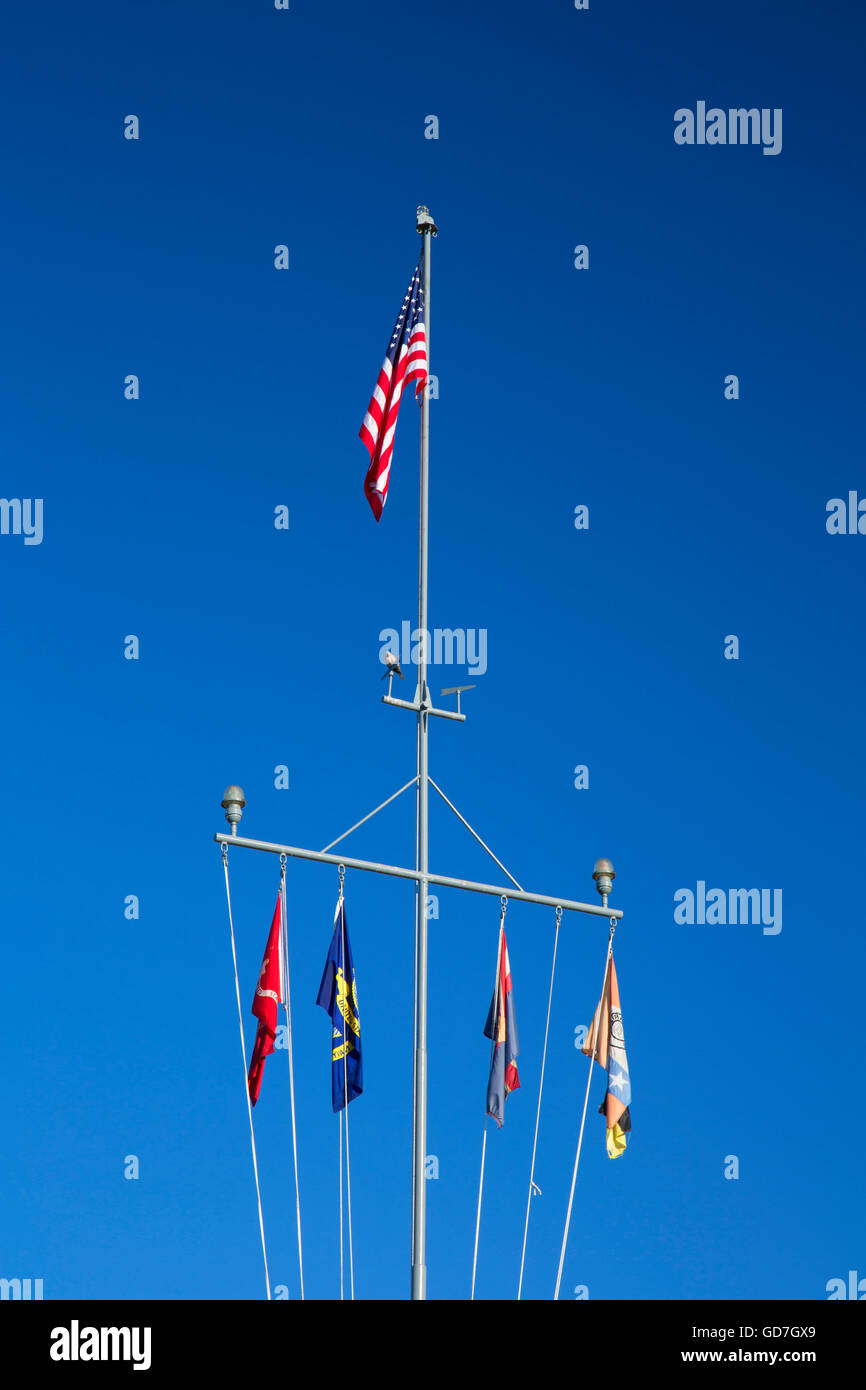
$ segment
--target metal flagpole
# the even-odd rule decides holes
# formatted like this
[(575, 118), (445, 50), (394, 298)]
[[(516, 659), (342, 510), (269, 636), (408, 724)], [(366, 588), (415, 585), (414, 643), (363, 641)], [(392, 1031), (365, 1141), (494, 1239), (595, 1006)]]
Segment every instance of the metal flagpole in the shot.
[[(592, 875), (602, 899), (601, 906), (507, 886), (472, 881), (429, 871), (429, 802), (428, 721), (433, 716), (464, 723), (467, 716), (460, 710), (460, 693), (471, 686), (442, 691), (442, 695), (457, 693), (457, 711), (433, 706), (427, 682), (429, 632), (427, 624), (429, 462), (429, 390), (426, 384), (421, 399), (418, 601), (418, 680), (413, 702), (392, 697), (393, 671), (383, 703), (416, 713), (416, 852), (414, 869), (328, 852), (408, 788), (410, 782), (321, 851), (238, 836), (237, 830), (246, 804), (242, 788), (234, 784), (225, 789), (222, 805), (232, 833), (213, 836), (225, 854), (228, 845), (412, 880), (416, 887), (415, 926), (415, 1019), (412, 1183), (411, 1299), (426, 1300), (427, 999), (428, 953), (427, 905), (430, 885), (483, 894), (617, 920), (624, 914), (607, 906), (615, 872), (609, 860), (597, 860)], [(422, 262), (424, 318), (429, 384), (430, 300), (430, 243), (438, 231), (427, 206), (417, 208), (416, 229), (422, 237)], [(444, 798), (515, 886), (514, 879), (448, 799)]]
[[(427, 1003), (428, 935), (427, 913), (429, 854), (429, 774), (428, 753), (427, 624), (429, 463), (429, 390), (426, 382), (421, 401), (420, 452), (418, 625), (420, 641), (418, 658), (417, 715), (417, 756), (418, 778), (416, 791), (417, 823), (416, 870), (421, 876), (416, 881), (415, 1017), (412, 1238), (411, 1294), (413, 1300), (426, 1300), (426, 1176), (427, 1086)], [(422, 205), (417, 211), (416, 227), (423, 240), (423, 291), (428, 380), (430, 368), (430, 247), (436, 228), (428, 209)]]

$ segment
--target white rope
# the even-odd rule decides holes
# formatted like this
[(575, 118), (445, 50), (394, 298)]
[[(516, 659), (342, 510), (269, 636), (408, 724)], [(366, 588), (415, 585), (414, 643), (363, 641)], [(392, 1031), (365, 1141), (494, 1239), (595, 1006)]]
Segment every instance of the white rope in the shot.
[(243, 1064), (243, 1081), (249, 1120), (252, 1158), (258, 1208), (258, 1214), (267, 1291), (267, 1299), (271, 1300), (271, 1290), (268, 1267), (259, 1177), (251, 1106), (248, 1083), (248, 1073), (243, 1028), (243, 1020), (239, 986), (235, 939), (232, 914), (229, 881), (227, 847), (223, 845), (222, 854), (225, 877), (231, 944), (234, 967), (234, 975), (238, 1012), (240, 1039)]
[(533, 1193), (536, 1188), (534, 1181), (535, 1165), (546, 1060), (550, 1022), (552, 998), (557, 957), (559, 929), (561, 923), (562, 909), (558, 907), (557, 912), (548, 1002), (535, 1125), (527, 1200), (517, 1299), (521, 1300), (531, 1202)]
[[(343, 1058), (344, 1080), (344, 1106), (341, 1114), (345, 1114), (346, 1178), (349, 1249), (350, 1297), (354, 1302), (354, 1283), (350, 1161), (349, 1147), (348, 1072), (347, 1035), (346, 1030), (347, 1022), (345, 1012), (343, 1018)], [(342, 955), (344, 978), (347, 973), (347, 959), (345, 913), (341, 880), (340, 894), (341, 912)], [(354, 991), (354, 980), (346, 981), (348, 992), (351, 988), (351, 999), (357, 1008)]]
[(611, 930), (607, 948), (604, 976), (597, 1017), (598, 1021), (594, 1031), (595, 1035), (592, 1058), (590, 1059), (584, 1103), (565, 1223), (554, 1295), (554, 1301), (558, 1300), (571, 1218), (573, 1201), (584, 1130), (590, 1087), (600, 1032), (601, 1012), (604, 1001), (608, 970), (611, 957), (613, 930)]
[(484, 1176), (487, 1133), (487, 1117), (485, 1114), (485, 1125), (483, 1133), (482, 1155), (477, 1209), (473, 1263), (470, 1301), (474, 1301), (476, 1277), (480, 1222)]
[(351, 1184), (349, 1144), (349, 1126), (348, 1103), (344, 1107), (345, 1121), (346, 1166), (347, 1184), (347, 1211), (349, 1246), (350, 1294), (350, 1298), (353, 1302), (355, 1297), (354, 1284), (353, 1244), (352, 1227)]
[[(485, 1099), (485, 1113), (475, 1233), (470, 1301), (474, 1302), (481, 1214), (485, 1165), (488, 1114)], [(498, 942), (496, 971), (494, 989), (492, 1015), (492, 1031), (490, 1055), (491, 1068), (496, 1046), (496, 1035), (500, 980), (500, 967), (505, 915), (505, 907), (503, 903), (501, 913)]]
[(340, 1300), (344, 1301), (344, 1247), (343, 1224), (343, 1196), (342, 1163), (343, 1148), (342, 1129), (343, 1113), (342, 1109), (339, 1113), (339, 1189), (340, 1193), (339, 1204), (339, 1227), (340, 1249)]
[(284, 967), (284, 1007), (286, 1018), (290, 1092), (294, 1177), (296, 1201), (296, 1214), (301, 1301), (305, 1300), (304, 1285), (301, 1222), (301, 1208), (299, 1190), (299, 1178), (293, 1058), (293, 1050), (289, 963), (287, 932), (286, 877), (285, 862), (281, 870), (280, 896), (281, 904), (281, 926)]
[[(415, 881), (416, 896), (414, 961), (413, 1026), (412, 1076), (413, 1080), (412, 1110), (413, 1120), (410, 1207), (411, 1211), (410, 1232), (410, 1267), (414, 1268), (415, 1248), (415, 1128), (417, 1116), (417, 1096), (416, 1075), (418, 1007), (418, 961), (420, 921), (419, 912), (426, 909), (426, 900), (422, 906), (420, 881)], [(416, 845), (415, 866), (417, 872), (420, 867), (420, 853), (419, 797), (416, 797), (415, 816), (415, 841)], [(420, 742), (416, 739), (416, 783), (420, 777)]]

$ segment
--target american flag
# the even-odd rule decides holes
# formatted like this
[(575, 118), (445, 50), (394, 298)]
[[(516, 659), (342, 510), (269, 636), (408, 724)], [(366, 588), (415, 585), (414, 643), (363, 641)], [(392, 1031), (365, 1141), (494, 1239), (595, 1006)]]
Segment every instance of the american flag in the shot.
[(419, 261), (404, 299), (373, 394), (359, 434), (370, 455), (371, 461), (363, 488), (378, 523), (381, 517), (387, 497), (396, 425), (404, 384), (416, 381), (416, 398), (421, 394), (427, 382), (428, 367), (421, 260)]

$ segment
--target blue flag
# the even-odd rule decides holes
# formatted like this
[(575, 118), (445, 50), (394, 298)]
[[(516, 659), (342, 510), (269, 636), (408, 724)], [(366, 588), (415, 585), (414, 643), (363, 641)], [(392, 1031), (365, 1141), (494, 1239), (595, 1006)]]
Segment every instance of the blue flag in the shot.
[(341, 896), (337, 906), (334, 931), (325, 965), (316, 1003), (328, 1012), (333, 1024), (332, 1047), (332, 1106), (335, 1114), (363, 1092), (360, 1022), (357, 1001), (355, 974), (346, 923), (345, 904)]

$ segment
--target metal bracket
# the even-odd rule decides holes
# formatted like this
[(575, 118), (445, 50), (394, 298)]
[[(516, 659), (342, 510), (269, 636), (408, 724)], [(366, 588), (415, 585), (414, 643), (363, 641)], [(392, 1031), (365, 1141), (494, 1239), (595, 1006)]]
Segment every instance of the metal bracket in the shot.
[(382, 703), (409, 710), (415, 713), (423, 713), (459, 722), (466, 722), (466, 715), (459, 712), (434, 708), (429, 702), (429, 698), (424, 702), (419, 701), (416, 693), (416, 700), (412, 702), (406, 701), (391, 697), (390, 695), (382, 697)]

